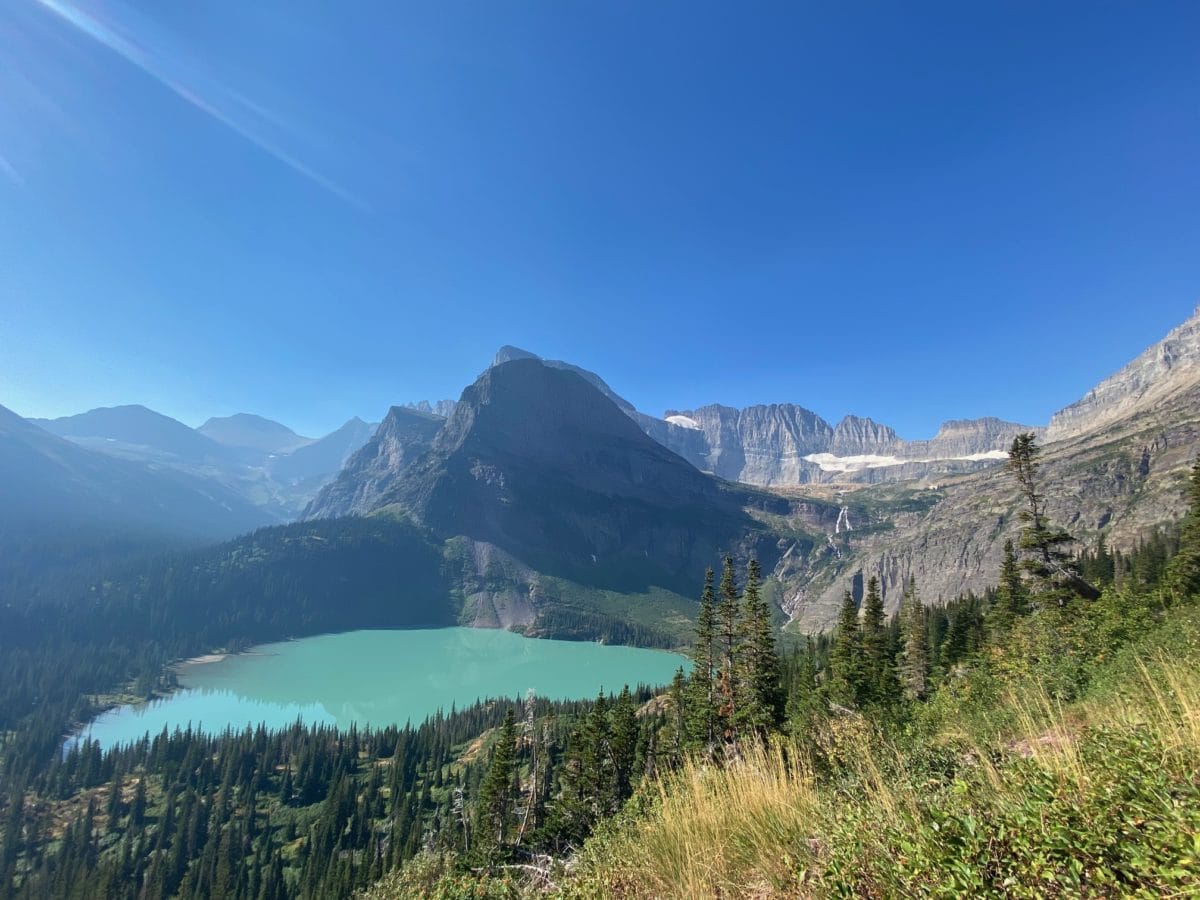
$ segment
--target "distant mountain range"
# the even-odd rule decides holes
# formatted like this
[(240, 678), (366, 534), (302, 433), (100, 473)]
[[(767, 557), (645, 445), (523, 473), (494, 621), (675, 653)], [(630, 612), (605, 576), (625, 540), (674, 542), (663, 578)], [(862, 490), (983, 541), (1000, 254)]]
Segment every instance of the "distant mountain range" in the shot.
[(466, 623), (538, 630), (551, 612), (568, 608), (683, 633), (701, 571), (725, 553), (757, 557), (770, 574), (768, 591), (786, 617), (803, 631), (827, 628), (846, 587), (859, 595), (868, 576), (878, 576), (892, 609), (908, 576), (916, 577), (930, 603), (994, 583), (1002, 541), (1016, 531), (1016, 496), (1000, 464), (1015, 433), (1032, 430), (1042, 435), (1050, 513), (1085, 541), (1101, 533), (1119, 547), (1181, 512), (1184, 474), (1200, 443), (1200, 311), (1163, 340), (1039, 428), (988, 418), (948, 422), (928, 441), (904, 441), (889, 426), (851, 415), (834, 425), (794, 404), (670, 410), (661, 419), (639, 412), (595, 373), (507, 346), (458, 400), (393, 407), (377, 428), (356, 418), (317, 441), (252, 414), (212, 419), (196, 430), (142, 407), (116, 407), (34, 424), (3, 409), (0, 419), (0, 496), (10, 528), (23, 516), (104, 519), (215, 537), (303, 514), (317, 529), (328, 518), (376, 515), (410, 519), (442, 548), (444, 578)]
[(251, 518), (230, 517), (230, 526), (212, 531), (210, 518), (201, 508), (194, 523), (181, 506), (173, 528), (181, 533), (228, 537), (250, 526), (278, 523), (296, 518), (320, 487), (336, 475), (346, 460), (373, 435), (376, 426), (354, 417), (335, 431), (318, 439), (303, 437), (280, 423), (249, 413), (210, 419), (197, 429), (143, 406), (132, 405), (97, 409), (57, 419), (32, 419), (28, 421), (84, 450), (125, 461), (129, 472), (140, 465), (148, 473), (176, 473), (216, 497), (226, 498), (234, 506), (255, 510)]
[(225, 417), (210, 418), (196, 431), (225, 446), (251, 450), (270, 455), (289, 453), (314, 442), (312, 438), (302, 437), (283, 424), (253, 414), (240, 413)]
[[(1084, 540), (1104, 532), (1114, 545), (1126, 544), (1181, 511), (1183, 480), (1200, 434), (1200, 311), (1159, 344), (1053, 419), (1050, 430), (989, 419), (946, 422), (932, 441), (904, 442), (890, 428), (852, 416), (832, 427), (810, 411), (790, 405), (672, 411), (661, 421), (638, 412), (594, 373), (506, 346), (440, 427), (429, 414), (419, 422), (393, 409), (394, 438), (366, 445), (307, 509), (310, 518), (398, 511), (450, 541), (466, 542), (473, 580), (490, 585), (474, 608), (489, 606), (482, 620), (518, 626), (537, 622), (539, 576), (552, 575), (593, 587), (639, 592), (655, 586), (678, 592), (720, 553), (755, 554), (770, 571), (779, 606), (799, 628), (818, 631), (832, 623), (842, 590), (860, 595), (867, 576), (878, 576), (893, 610), (905, 581), (914, 575), (932, 603), (995, 583), (1001, 543), (1017, 529), (1015, 492), (999, 464), (1015, 433), (1034, 430), (1046, 439), (1046, 475), (1052, 513)], [(772, 492), (733, 486), (733, 479), (768, 484)], [(690, 526), (674, 517), (684, 507)]]
[[(60, 526), (123, 529), (155, 536), (170, 536), (212, 540), (270, 523), (272, 518), (242, 496), (213, 481), (170, 466), (140, 462), (90, 450), (28, 421), (0, 406), (0, 537), (8, 530), (53, 529)], [(138, 421), (157, 423), (136, 414)]]

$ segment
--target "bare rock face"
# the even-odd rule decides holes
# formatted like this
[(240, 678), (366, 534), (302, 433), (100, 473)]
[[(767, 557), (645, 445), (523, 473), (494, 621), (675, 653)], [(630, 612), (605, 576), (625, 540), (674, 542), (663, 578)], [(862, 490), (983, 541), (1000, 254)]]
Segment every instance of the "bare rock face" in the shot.
[(392, 407), (370, 440), (349, 458), (335, 480), (325, 486), (305, 510), (303, 518), (312, 519), (365, 514), (376, 508), (380, 497), (398, 473), (431, 445), (434, 437), (446, 422), (440, 416), (403, 407)]
[(1108, 427), (1135, 412), (1151, 408), (1175, 394), (1200, 384), (1200, 306), (1191, 317), (1117, 373), (1101, 382), (1078, 401), (1053, 415), (1046, 436), (1047, 441), (1060, 441)]
[(442, 418), (447, 418), (452, 414), (457, 401), (450, 399), (444, 399), (435, 401), (423, 400), (404, 404), (403, 408), (438, 416)]
[(879, 483), (974, 471), (994, 465), (1017, 434), (1028, 431), (1038, 433), (1044, 429), (988, 418), (945, 422), (936, 437), (927, 441), (904, 441), (892, 428), (864, 417), (846, 416), (833, 428), (817, 414), (794, 404), (770, 404), (739, 409), (715, 405), (687, 411), (669, 410), (661, 421), (638, 413), (634, 416), (645, 432), (701, 469), (728, 480), (763, 486), (781, 486), (814, 483)]
[[(729, 481), (771, 487), (817, 483), (875, 483), (974, 471), (995, 464), (995, 454), (1005, 450), (1017, 433), (1042, 430), (992, 418), (946, 422), (937, 436), (929, 441), (903, 441), (892, 428), (866, 417), (846, 416), (834, 427), (814, 412), (794, 403), (762, 404), (739, 409), (714, 403), (692, 410), (667, 410), (661, 419), (639, 411), (594, 373), (563, 361), (543, 359), (528, 351), (506, 345), (497, 352), (493, 366), (517, 360), (537, 360), (547, 367), (573, 372), (598, 389), (650, 437), (701, 470)], [(835, 459), (812, 459), (816, 456), (829, 456)]]
[(724, 479), (759, 485), (794, 484), (809, 481), (817, 467), (803, 458), (807, 455), (823, 451), (832, 441), (833, 431), (822, 418), (809, 410), (792, 404), (769, 404), (737, 409), (716, 404), (689, 411), (668, 411), (665, 418), (668, 423), (702, 434), (704, 448), (697, 466)]
[(902, 444), (895, 431), (891, 427), (877, 423), (871, 419), (852, 415), (848, 415), (841, 420), (834, 429), (831, 440), (825, 451), (838, 456), (849, 456), (869, 454), (884, 454), (893, 452)]
[[(691, 594), (699, 574), (724, 552), (751, 553), (773, 565), (775, 537), (764, 523), (747, 513), (745, 505), (759, 501), (785, 512), (786, 501), (717, 482), (647, 436), (629, 415), (592, 382), (570, 368), (519, 357), (491, 367), (464, 391), (450, 419), (423, 423), (416, 412), (393, 409), (374, 440), (360, 452), (309, 509), (309, 518), (386, 510), (404, 514), (443, 540), (491, 550), (529, 570), (608, 590), (644, 590), (654, 586)], [(526, 611), (509, 588), (522, 581), (513, 574), (499, 594), (485, 585), (474, 600), (480, 622), (494, 611), (501, 621), (519, 622)]]
[(1039, 436), (1046, 430), (1041, 427), (1008, 422), (994, 417), (985, 417), (971, 420), (950, 420), (943, 423), (933, 439), (926, 441), (913, 441), (905, 443), (901, 454), (910, 459), (929, 458), (939, 459), (964, 458), (990, 452), (1005, 452), (1018, 434), (1029, 432)]
[[(1181, 516), (1186, 508), (1186, 485), (1200, 442), (1200, 318), (1194, 316), (1115, 375), (1058, 414), (1043, 434), (1042, 485), (1051, 519), (1068, 530), (1084, 546), (1092, 546), (1102, 533), (1110, 546), (1130, 548), (1149, 531)], [(915, 578), (926, 603), (941, 604), (969, 591), (980, 593), (997, 582), (1003, 542), (1019, 534), (1019, 499), (1011, 478), (1000, 464), (968, 475), (946, 472), (934, 490), (917, 485), (880, 484), (845, 496), (848, 528), (827, 529), (827, 543), (802, 561), (776, 566), (783, 607), (804, 632), (831, 628), (844, 589), (859, 595), (870, 576), (879, 578), (888, 610), (895, 611), (909, 576)], [(935, 439), (920, 447), (909, 445), (904, 451), (968, 453), (990, 444), (1003, 446), (1018, 426), (994, 420), (946, 423)]]

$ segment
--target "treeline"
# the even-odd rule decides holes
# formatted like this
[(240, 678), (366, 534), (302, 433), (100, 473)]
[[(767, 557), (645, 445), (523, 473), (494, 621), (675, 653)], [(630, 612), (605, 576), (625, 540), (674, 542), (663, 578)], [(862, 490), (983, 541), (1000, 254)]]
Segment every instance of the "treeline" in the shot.
[(588, 641), (643, 647), (673, 649), (680, 643), (675, 636), (655, 627), (626, 621), (600, 613), (560, 606), (548, 606), (539, 611), (531, 636), (563, 640)]
[(21, 784), (9, 784), (0, 803), (0, 893), (12, 897), (207, 898), (320, 898), (348, 896), (419, 853), (444, 850), (484, 864), (538, 848), (559, 848), (586, 835), (597, 818), (613, 813), (627, 799), (654, 752), (647, 742), (654, 719), (638, 719), (636, 711), (651, 695), (643, 688), (593, 702), (492, 701), (431, 718), (417, 727), (345, 730), (300, 724), (274, 733), (260, 728), (214, 736), (189, 729), (168, 731), (104, 753), (94, 741), (78, 744)]
[[(214, 897), (276, 898), (345, 896), (391, 872), (422, 871), (413, 858), (441, 860), (438, 878), (487, 880), (487, 873), (548, 871), (547, 859), (571, 853), (637, 793), (639, 784), (698, 758), (718, 767), (743, 755), (745, 748), (786, 731), (801, 740), (839, 717), (869, 721), (899, 737), (926, 727), (940, 715), (963, 716), (1003, 688), (1030, 680), (1062, 700), (1078, 695), (1097, 661), (1151, 626), (1166, 606), (1192, 602), (1200, 588), (1200, 464), (1192, 474), (1191, 511), (1179, 529), (1149, 537), (1131, 553), (1112, 553), (1103, 545), (1074, 554), (1070, 536), (1047, 519), (1037, 480), (1037, 449), (1031, 440), (1015, 443), (1009, 465), (1024, 495), (1021, 534), (1006, 550), (996, 589), (933, 609), (922, 604), (917, 584), (909, 583), (897, 615), (887, 617), (877, 582), (869, 580), (861, 609), (847, 594), (836, 631), (780, 654), (756, 563), (750, 562), (740, 586), (732, 560), (726, 560), (718, 586), (709, 572), (702, 593), (691, 673), (679, 671), (667, 695), (653, 698), (643, 689), (585, 703), (497, 702), (439, 716), (416, 728), (342, 732), (322, 727), (210, 736), (189, 732), (162, 735), (107, 754), (89, 743), (58, 757), (52, 727), (33, 728), (37, 715), (14, 720), (0, 756), (6, 790), (0, 811), (0, 880), (15, 896)], [(32, 646), (17, 646), (27, 663), (59, 682), (13, 674), (9, 703), (51, 698), (51, 718), (63, 716), (88, 679), (73, 661), (38, 659)], [(83, 641), (80, 659), (114, 680), (130, 661), (123, 644)], [(163, 662), (187, 643), (181, 634), (178, 644), (146, 644), (143, 688), (154, 689)], [(210, 571), (188, 584), (235, 585), (241, 576)], [(604, 625), (562, 612), (557, 622), (564, 631)], [(323, 552), (298, 525), (296, 553)], [(268, 557), (250, 549), (233, 567), (259, 565)]]
[(440, 575), (440, 549), (412, 524), (386, 518), (328, 520), (266, 529), (217, 547), (141, 559), (133, 563), (59, 570), (52, 589), (10, 589), (0, 607), (0, 732), (15, 731), (0, 751), (4, 775), (45, 764), (71, 723), (83, 721), (96, 711), (91, 695), (131, 686), (143, 698), (172, 685), (164, 669), (169, 662), (221, 647), (236, 650), (252, 644), (294, 636), (365, 627), (417, 627), (453, 624), (456, 618)]
[[(948, 725), (995, 734), (996, 717), (1014, 714), (1003, 698), (1024, 690), (1065, 702), (1081, 695), (1109, 658), (1163, 621), (1165, 611), (1195, 602), (1200, 594), (1200, 464), (1194, 469), (1190, 490), (1191, 510), (1181, 526), (1149, 537), (1130, 553), (1111, 553), (1102, 542), (1087, 552), (1074, 552), (1072, 536), (1047, 518), (1038, 482), (1037, 447), (1030, 436), (1014, 443), (1008, 467), (1022, 490), (1021, 531), (1005, 548), (997, 587), (982, 596), (966, 596), (940, 609), (923, 605), (917, 584), (909, 582), (897, 614), (887, 617), (878, 583), (869, 579), (861, 609), (847, 593), (836, 630), (779, 656), (761, 604), (756, 567), (751, 563), (740, 591), (728, 560), (717, 592), (710, 572), (703, 593), (691, 674), (678, 673), (668, 695), (655, 701), (661, 714), (640, 719), (639, 742), (654, 751), (635, 756), (634, 776), (651, 777), (683, 768), (686, 783), (702, 793), (698, 772), (748, 758), (763, 763), (762, 741), (790, 732), (792, 751), (818, 766), (816, 776), (833, 791), (857, 770), (839, 755), (836, 734), (877, 734), (892, 747), (910, 747), (906, 760), (933, 783), (951, 779), (959, 761), (935, 737)], [(518, 821), (531, 764), (497, 752), (493, 785), (512, 785), (505, 804), (490, 806), (491, 846), (505, 852), (483, 859), (438, 852), (386, 879), (375, 896), (516, 896), (507, 868), (499, 868), (520, 846), (507, 836)], [(564, 778), (546, 803), (560, 836), (587, 834), (616, 806), (614, 798), (637, 790), (635, 785), (618, 792), (594, 782), (583, 791)], [(1078, 864), (1077, 852), (1040, 833), (1027, 836), (1032, 852)], [(1104, 875), (1142, 885), (1178, 876), (1153, 869), (1161, 860), (1134, 871)], [(526, 884), (564, 875), (550, 861), (522, 865)], [(572, 833), (552, 811), (581, 808), (592, 811), (583, 828)], [(1102, 850), (1123, 859), (1133, 834)], [(592, 861), (608, 853), (608, 831), (594, 847)], [(610, 749), (607, 756), (583, 755), (584, 767), (621, 755)], [(500, 746), (522, 743), (510, 726)], [(678, 854), (656, 844), (655, 850), (682, 866)], [(637, 805), (623, 821), (636, 833)], [(955, 848), (938, 844), (951, 866)], [(1109, 855), (1086, 863), (1103, 870)], [(608, 734), (623, 734), (610, 717)], [(597, 736), (583, 746), (606, 746)], [(858, 883), (852, 871), (840, 883)], [(657, 810), (652, 789), (648, 807)]]

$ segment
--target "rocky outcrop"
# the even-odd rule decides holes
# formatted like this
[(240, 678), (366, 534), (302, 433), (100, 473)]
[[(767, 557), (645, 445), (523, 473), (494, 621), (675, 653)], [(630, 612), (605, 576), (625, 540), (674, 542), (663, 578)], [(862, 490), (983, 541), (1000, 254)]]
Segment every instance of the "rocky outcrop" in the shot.
[(430, 447), (434, 437), (445, 423), (444, 419), (431, 413), (421, 412), (403, 407), (392, 407), (386, 417), (366, 444), (349, 458), (335, 479), (324, 487), (304, 511), (303, 518), (310, 519), (365, 514), (380, 506), (379, 499), (388, 489), (399, 472)]
[(1039, 434), (1042, 429), (990, 418), (945, 422), (933, 440), (904, 442), (892, 428), (864, 417), (846, 416), (834, 428), (814, 412), (793, 404), (770, 404), (739, 409), (714, 405), (692, 410), (668, 410), (662, 421), (638, 414), (634, 417), (645, 432), (701, 469), (727, 479), (766, 487), (815, 483), (877, 483), (972, 471), (993, 465), (1017, 434), (1028, 430)]
[(629, 416), (592, 383), (571, 370), (524, 357), (493, 366), (465, 390), (454, 412), (423, 449), (414, 442), (389, 459), (383, 439), (369, 443), (309, 510), (309, 517), (368, 512), (388, 508), (404, 514), (442, 538), (498, 548), (505, 556), (534, 571), (609, 590), (643, 591), (656, 587), (694, 594), (697, 575), (725, 552), (754, 553), (773, 564), (776, 540), (769, 527), (745, 511), (752, 503), (784, 513), (787, 502), (728, 486), (702, 473), (647, 436)]
[(1200, 306), (1191, 317), (1117, 373), (1101, 382), (1078, 401), (1053, 415), (1046, 436), (1047, 441), (1061, 441), (1106, 428), (1139, 411), (1151, 409), (1174, 395), (1200, 384)]
[(815, 466), (804, 460), (804, 456), (826, 449), (834, 432), (821, 417), (806, 409), (792, 404), (771, 404), (738, 409), (715, 404), (688, 411), (667, 411), (665, 418), (668, 423), (703, 435), (704, 448), (698, 467), (728, 480), (760, 485), (793, 484), (808, 481)]
[(828, 447), (816, 452), (828, 452), (838, 456), (848, 456), (870, 454), (892, 454), (901, 443), (896, 433), (891, 427), (877, 423), (871, 419), (852, 415), (843, 418), (834, 429)]
[(547, 360), (520, 348), (504, 345), (496, 355), (493, 366), (516, 360), (536, 360), (551, 368), (573, 372), (598, 389), (653, 439), (699, 469), (724, 479), (759, 486), (778, 486), (814, 483), (872, 483), (972, 471), (992, 465), (996, 460), (983, 455), (1006, 449), (1015, 433), (1041, 430), (992, 418), (946, 422), (933, 440), (909, 442), (900, 439), (893, 428), (864, 417), (846, 416), (834, 427), (810, 409), (791, 403), (754, 405), (742, 409), (714, 404), (691, 410), (667, 410), (661, 419), (641, 412), (594, 373), (563, 361)]
[(902, 456), (908, 459), (939, 459), (966, 458), (990, 452), (1005, 452), (1019, 433), (1032, 433), (1041, 436), (1045, 429), (1041, 427), (1018, 424), (991, 417), (968, 420), (950, 420), (943, 423), (934, 438), (927, 441), (916, 441), (906, 442), (900, 451)]
[(458, 401), (450, 399), (441, 399), (443, 400), (432, 401), (424, 400), (403, 404), (403, 408), (434, 415), (443, 418), (448, 418), (452, 413)]
[[(1110, 547), (1132, 547), (1143, 535), (1184, 513), (1187, 476), (1200, 448), (1200, 375), (1197, 371), (1200, 323), (1195, 315), (1130, 364), (1057, 415), (1043, 435), (1042, 490), (1048, 501), (1048, 515), (1087, 547), (1103, 534)], [(935, 488), (886, 484), (846, 495), (852, 530), (826, 530), (827, 542), (802, 560), (777, 567), (783, 606), (805, 632), (831, 627), (844, 589), (860, 595), (866, 578), (879, 577), (888, 610), (895, 610), (908, 577), (915, 578), (927, 603), (943, 603), (968, 591), (979, 593), (996, 583), (1003, 542), (1019, 534), (1019, 499), (1010, 478), (1000, 465), (968, 475), (944, 473)], [(982, 445), (1010, 441), (1015, 426), (995, 420), (946, 423), (937, 437), (920, 449), (927, 453), (976, 451)]]

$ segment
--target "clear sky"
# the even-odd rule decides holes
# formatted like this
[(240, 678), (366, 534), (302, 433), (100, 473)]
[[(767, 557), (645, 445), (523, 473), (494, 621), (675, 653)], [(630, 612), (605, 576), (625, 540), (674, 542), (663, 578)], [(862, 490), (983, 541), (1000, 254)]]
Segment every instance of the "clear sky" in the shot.
[(316, 435), (355, 415), (377, 420), (392, 402), (457, 395), (505, 342), (594, 369), (642, 410), (792, 400), (833, 419), (852, 411), (890, 423), (907, 437), (930, 436), (941, 419), (992, 414), (1038, 424), (1188, 316), (1200, 297), (1200, 4), (1189, 2), (722, 3), (541, 0), (454, 2), (259, 0), (5, 0), (0, 6), (0, 403), (27, 415), (61, 415), (101, 405), (140, 402), (196, 425), (208, 416), (252, 410)]

